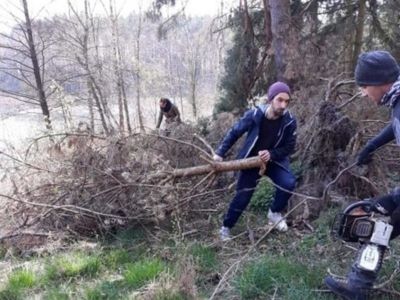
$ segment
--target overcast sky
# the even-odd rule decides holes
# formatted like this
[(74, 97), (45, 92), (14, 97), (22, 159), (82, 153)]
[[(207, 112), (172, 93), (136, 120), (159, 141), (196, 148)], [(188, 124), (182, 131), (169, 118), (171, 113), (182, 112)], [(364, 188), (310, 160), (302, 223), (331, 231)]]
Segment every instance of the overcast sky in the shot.
[[(67, 12), (68, 8), (68, 0), (27, 0), (31, 17), (36, 18), (43, 18), (62, 13)], [(221, 0), (176, 0), (176, 7), (182, 7), (183, 3), (187, 2), (186, 8), (185, 10), (188, 15), (216, 15), (221, 4)], [(0, 0), (0, 30), (4, 31), (6, 28), (10, 28), (10, 24), (15, 24), (14, 17), (22, 18), (22, 6), (20, 0)], [(141, 6), (143, 11), (149, 7), (153, 0), (115, 0), (117, 11), (122, 15), (127, 15), (134, 10), (138, 11)], [(105, 9), (102, 3), (108, 8), (109, 0), (90, 0), (90, 3), (95, 6), (95, 10), (97, 13), (104, 14)], [(77, 9), (83, 7), (83, 0), (70, 0)], [(238, 0), (224, 0), (225, 4), (225, 9), (234, 2), (238, 2)]]

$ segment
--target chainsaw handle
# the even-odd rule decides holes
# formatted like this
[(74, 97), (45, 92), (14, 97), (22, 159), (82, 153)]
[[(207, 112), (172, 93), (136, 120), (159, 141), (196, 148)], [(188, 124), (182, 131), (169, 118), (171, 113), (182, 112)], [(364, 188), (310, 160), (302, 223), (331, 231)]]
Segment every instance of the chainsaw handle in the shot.
[(343, 214), (347, 214), (355, 208), (357, 207), (361, 207), (366, 213), (370, 213), (373, 212), (373, 204), (371, 201), (365, 200), (361, 200), (363, 201), (358, 201), (352, 204), (347, 207), (346, 208), (343, 212)]

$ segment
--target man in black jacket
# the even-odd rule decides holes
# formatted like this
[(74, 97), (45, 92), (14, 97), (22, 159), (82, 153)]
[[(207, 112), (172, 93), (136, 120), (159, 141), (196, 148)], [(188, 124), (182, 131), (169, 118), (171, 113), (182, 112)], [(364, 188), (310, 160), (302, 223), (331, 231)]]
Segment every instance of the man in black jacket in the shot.
[[(377, 136), (367, 142), (366, 146), (362, 149), (358, 156), (357, 163), (359, 165), (367, 164), (371, 161), (373, 152), (382, 146), (394, 140), (400, 146), (400, 70), (397, 62), (387, 51), (372, 51), (363, 53), (359, 56), (355, 72), (356, 83), (361, 89), (363, 96), (366, 96), (379, 105), (388, 105), (391, 109), (391, 123), (384, 128)], [(363, 269), (357, 262), (361, 254), (360, 249), (356, 260), (347, 276), (346, 280), (343, 280), (329, 276), (325, 278), (325, 284), (336, 294), (348, 299), (362, 300), (367, 298), (368, 289), (372, 288), (382, 264), (382, 260), (378, 263), (378, 267), (373, 271)], [(400, 234), (400, 189), (396, 188), (392, 193), (373, 199), (373, 209), (382, 214), (390, 216), (390, 222), (393, 227), (393, 229), (390, 239), (392, 239)], [(381, 250), (381, 258), (383, 258), (384, 246)]]

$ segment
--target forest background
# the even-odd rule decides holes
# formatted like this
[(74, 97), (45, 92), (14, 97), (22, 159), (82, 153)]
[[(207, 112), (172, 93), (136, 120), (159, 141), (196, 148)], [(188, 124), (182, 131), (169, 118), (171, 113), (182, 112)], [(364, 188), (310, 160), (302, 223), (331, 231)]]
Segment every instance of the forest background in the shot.
[[(400, 61), (399, 4), (397, 0), (317, 1), (262, 0), (219, 1), (214, 16), (190, 15), (185, 9), (185, 1), (159, 0), (140, 4), (131, 12), (118, 1), (65, 1), (68, 8), (64, 13), (44, 17), (30, 13), (30, 0), (1, 4), (14, 25), (0, 33), (1, 153), (1, 265), (2, 270), (0, 299), (118, 299), (259, 299), (335, 299), (323, 288), (322, 279), (329, 272), (344, 273), (352, 258), (356, 245), (341, 244), (330, 237), (330, 226), (335, 215), (349, 202), (386, 193), (400, 182), (399, 153), (394, 143), (379, 151), (370, 166), (350, 168), (359, 149), (389, 121), (387, 108), (376, 107), (361, 97), (352, 77), (357, 57), (363, 50), (386, 49)], [(249, 209), (235, 229), (235, 238), (228, 243), (221, 243), (216, 235), (223, 214), (234, 192), (232, 172), (217, 175), (173, 177), (176, 170), (210, 163), (209, 156), (225, 132), (245, 110), (264, 101), (268, 85), (277, 80), (287, 81), (293, 91), (291, 109), (298, 119), (298, 146), (291, 163), (299, 182), (288, 210), (291, 229), (287, 235), (277, 234), (265, 225), (265, 211), (273, 194), (273, 183), (263, 179), (256, 191)], [(383, 271), (382, 282), (373, 295), (377, 299), (398, 299), (397, 248), (392, 246)], [(180, 109), (184, 122), (167, 135), (154, 130), (160, 97), (169, 97)], [(227, 159), (234, 159), (234, 150)]]

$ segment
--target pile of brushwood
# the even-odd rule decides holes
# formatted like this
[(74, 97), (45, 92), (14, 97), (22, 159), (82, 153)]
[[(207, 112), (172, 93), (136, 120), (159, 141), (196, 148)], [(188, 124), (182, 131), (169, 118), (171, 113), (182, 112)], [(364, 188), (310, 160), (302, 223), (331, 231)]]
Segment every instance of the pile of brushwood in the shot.
[[(4, 229), (2, 240), (17, 244), (21, 236), (30, 235), (28, 244), (35, 244), (36, 240), (48, 236), (76, 235), (81, 237), (101, 234), (127, 226), (160, 225), (173, 222), (183, 234), (200, 228), (206, 230), (205, 223), (209, 222), (210, 213), (218, 213), (218, 205), (224, 205), (220, 200), (234, 180), (233, 173), (229, 172), (216, 177), (216, 167), (212, 161), (212, 149), (233, 121), (232, 114), (223, 114), (213, 125), (207, 124), (209, 137), (202, 137), (200, 130), (188, 124), (181, 124), (167, 132), (139, 133), (124, 137), (118, 136), (106, 137), (84, 132), (61, 133), (39, 137), (20, 155), (8, 156), (16, 166), (8, 175), (9, 184), (12, 188), (11, 192), (2, 196), (6, 200), (3, 212), (12, 217), (3, 221)], [(194, 174), (190, 167), (194, 167)]]

